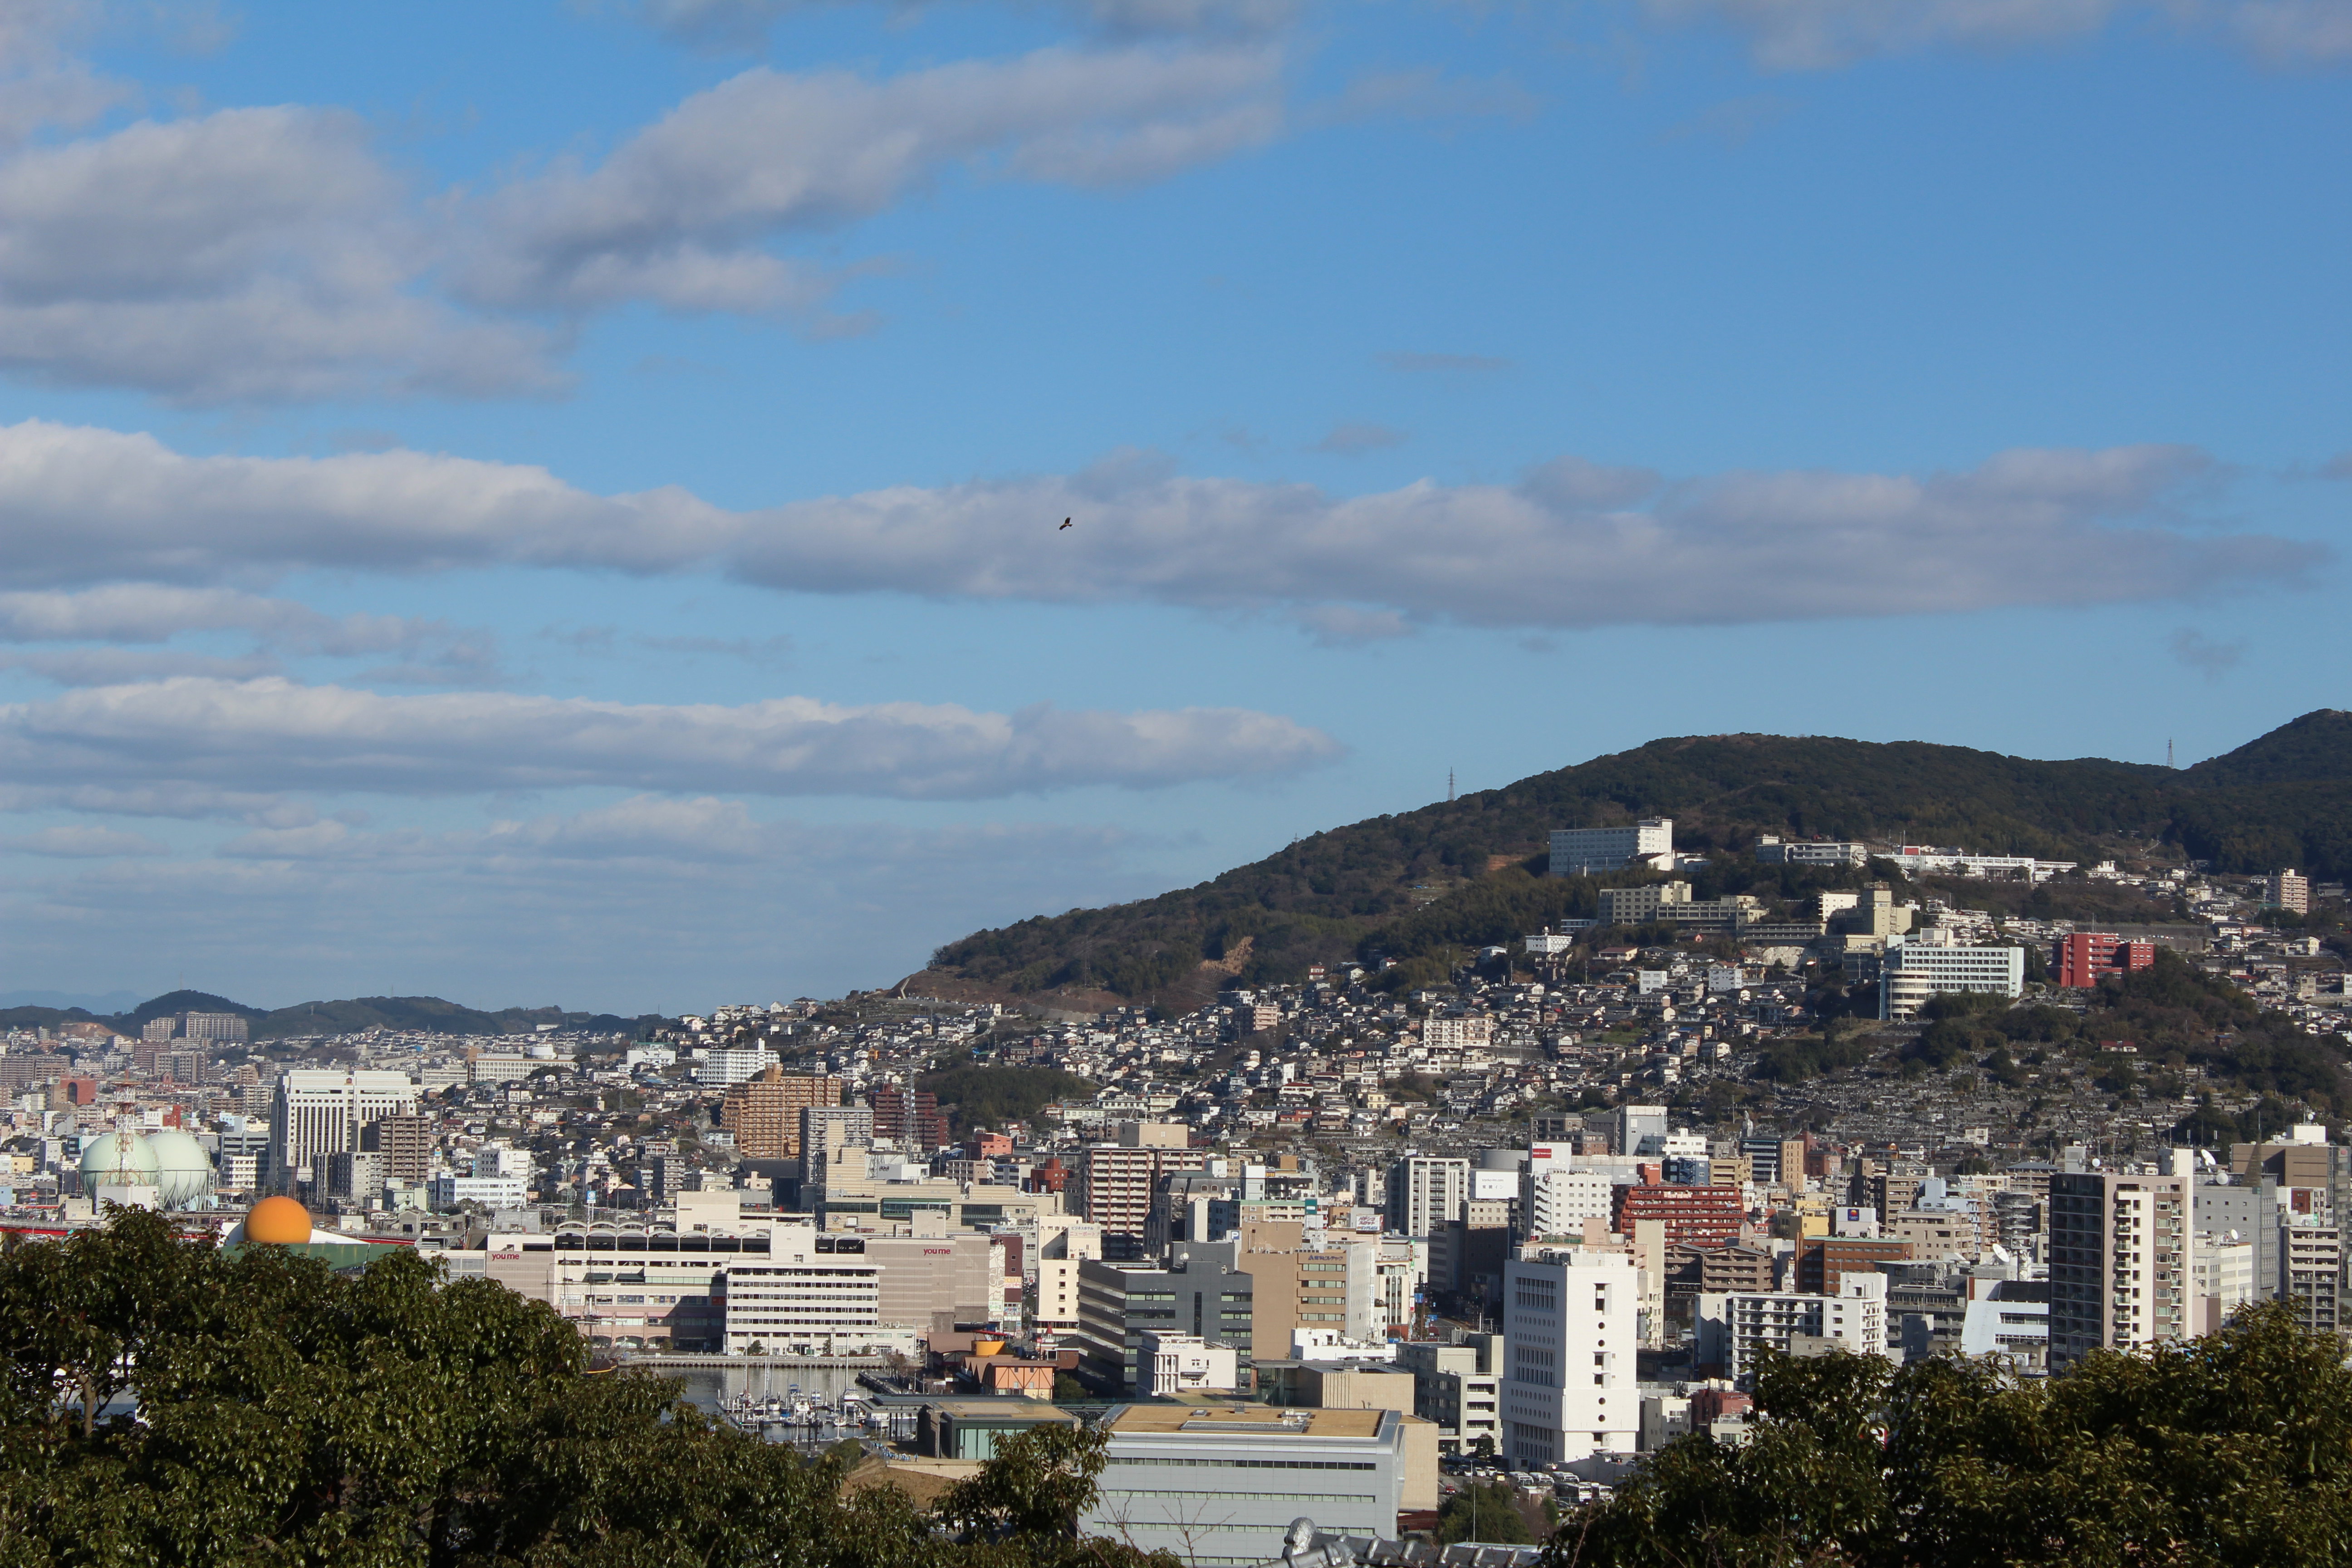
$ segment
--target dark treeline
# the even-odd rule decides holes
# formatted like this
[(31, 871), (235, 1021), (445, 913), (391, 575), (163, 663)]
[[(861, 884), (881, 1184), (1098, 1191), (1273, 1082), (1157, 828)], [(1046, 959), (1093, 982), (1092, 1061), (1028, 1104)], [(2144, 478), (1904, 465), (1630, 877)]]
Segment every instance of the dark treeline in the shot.
[[(998, 1460), (926, 1512), (887, 1485), (845, 1489), (847, 1458), (809, 1460), (715, 1423), (677, 1401), (676, 1384), (625, 1371), (590, 1372), (578, 1332), (551, 1309), (484, 1280), (443, 1283), (435, 1267), (400, 1247), (350, 1278), (273, 1247), (226, 1252), (176, 1237), (160, 1215), (119, 1212), (105, 1228), (9, 1247), (0, 1266), (0, 1568), (1175, 1568), (1109, 1541), (1079, 1538), (1074, 1525), (1103, 1462), (1099, 1438), (1055, 1429), (1007, 1443)], [(119, 1396), (136, 1392), (135, 1419)]]

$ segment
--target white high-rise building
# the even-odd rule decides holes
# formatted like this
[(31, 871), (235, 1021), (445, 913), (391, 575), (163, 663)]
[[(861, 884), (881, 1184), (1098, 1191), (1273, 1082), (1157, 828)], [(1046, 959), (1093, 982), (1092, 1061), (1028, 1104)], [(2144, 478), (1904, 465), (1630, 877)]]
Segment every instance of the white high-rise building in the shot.
[(272, 1116), (269, 1173), (276, 1184), (323, 1182), (327, 1155), (361, 1149), (361, 1129), (387, 1116), (413, 1114), (418, 1102), (419, 1089), (404, 1073), (389, 1071), (304, 1070), (287, 1070), (278, 1080)]
[(1552, 876), (1576, 876), (1633, 868), (1672, 869), (1674, 862), (1672, 818), (1643, 819), (1633, 826), (1551, 830), (1549, 837), (1549, 871)]
[(780, 1059), (776, 1054), (763, 1046), (747, 1047), (714, 1047), (708, 1049), (695, 1070), (697, 1081), (706, 1087), (728, 1087), (757, 1079), (767, 1068), (777, 1065)]
[(1605, 1172), (1549, 1168), (1539, 1172), (1532, 1169), (1523, 1179), (1522, 1205), (1527, 1235), (1531, 1237), (1580, 1236), (1588, 1218), (1611, 1219), (1613, 1195), (1612, 1180)]
[(1408, 1156), (1396, 1161), (1388, 1173), (1387, 1221), (1391, 1228), (1406, 1236), (1426, 1237), (1449, 1222), (1463, 1217), (1470, 1192), (1471, 1168), (1468, 1159), (1429, 1156)]
[(1903, 1022), (1914, 1018), (1935, 994), (1979, 992), (2014, 999), (2021, 994), (2024, 977), (2024, 949), (2016, 946), (1958, 947), (1909, 942), (1887, 949), (1881, 980), (1880, 1017)]
[(1504, 1298), (1507, 1348), (1501, 1392), (1505, 1454), (1517, 1467), (1577, 1459), (1601, 1451), (1632, 1451), (1637, 1445), (1641, 1399), (1635, 1378), (1640, 1275), (1630, 1256), (1623, 1253), (1540, 1249), (1535, 1257), (1506, 1263)]
[(1721, 1368), (1720, 1375), (1735, 1379), (1753, 1371), (1759, 1352), (1767, 1348), (1789, 1353), (1799, 1339), (1823, 1342), (1853, 1354), (1885, 1354), (1887, 1331), (1886, 1275), (1849, 1271), (1843, 1275), (1836, 1296), (1790, 1292), (1734, 1292), (1701, 1294), (1696, 1300), (1697, 1354), (1700, 1364)]

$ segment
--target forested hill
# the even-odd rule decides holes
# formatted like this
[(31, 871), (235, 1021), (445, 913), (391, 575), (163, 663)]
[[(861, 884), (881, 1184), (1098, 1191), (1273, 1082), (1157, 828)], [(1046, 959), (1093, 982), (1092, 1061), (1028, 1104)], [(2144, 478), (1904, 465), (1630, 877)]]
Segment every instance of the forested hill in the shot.
[(255, 1007), (202, 991), (180, 990), (156, 997), (119, 1016), (92, 1015), (79, 1008), (20, 1007), (0, 1011), (0, 1026), (47, 1026), (79, 1021), (98, 1022), (132, 1037), (152, 1018), (191, 1011), (236, 1014), (245, 1017), (255, 1041), (359, 1032), (369, 1028), (467, 1035), (529, 1034), (541, 1023), (596, 1033), (624, 1033), (642, 1037), (649, 1026), (667, 1021), (656, 1016), (636, 1018), (565, 1011), (554, 1006), (478, 1011), (436, 997), (374, 997), (304, 1003), (274, 1010)]
[(908, 986), (920, 992), (1033, 996), (1047, 992), (1192, 1001), (1229, 975), (1265, 982), (1297, 979), (1307, 964), (1381, 951), (1402, 957), (1444, 943), (1500, 942), (1566, 913), (1590, 913), (1592, 883), (1539, 877), (1549, 830), (1673, 816), (1678, 848), (1747, 851), (1759, 833), (1931, 844), (2082, 861), (2107, 858), (2119, 838), (2158, 839), (2228, 871), (2297, 866), (2333, 879), (2352, 871), (2352, 713), (2330, 710), (2312, 712), (2235, 751), (2185, 770), (2099, 760), (2036, 761), (1950, 746), (1749, 734), (1668, 739), (1440, 804), (1323, 832), (1199, 886), (1126, 905), (1037, 918), (948, 943)]

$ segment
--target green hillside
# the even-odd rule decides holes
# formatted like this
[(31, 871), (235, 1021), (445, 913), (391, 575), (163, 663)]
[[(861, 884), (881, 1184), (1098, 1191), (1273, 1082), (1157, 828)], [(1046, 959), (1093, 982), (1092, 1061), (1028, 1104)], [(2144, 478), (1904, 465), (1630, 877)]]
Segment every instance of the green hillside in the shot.
[[(2036, 761), (1950, 746), (1751, 735), (1672, 738), (1444, 803), (1327, 831), (1199, 886), (1130, 904), (1037, 918), (946, 944), (914, 984), (946, 990), (961, 984), (1024, 995), (1055, 989), (1189, 1000), (1230, 976), (1258, 983), (1297, 978), (1307, 963), (1503, 941), (1564, 915), (1591, 914), (1597, 889), (1614, 879), (1554, 880), (1539, 876), (1549, 830), (1673, 816), (1678, 847), (1745, 852), (1759, 834), (1922, 843), (2074, 860), (2104, 859), (2125, 839), (2162, 841), (2225, 870), (2257, 871), (2292, 864), (2332, 879), (2352, 870), (2352, 714), (2322, 710), (2188, 771), (2102, 760)], [(1791, 901), (1829, 879), (1737, 860), (1700, 879), (1702, 897), (1739, 890)]]
[[(351, 1033), (373, 1027), (408, 1031), (494, 1035), (510, 1031), (499, 1016), (478, 1011), (435, 997), (371, 997), (334, 1001), (313, 1001), (277, 1010), (259, 1019), (253, 1030), (256, 1038), (280, 1038), (292, 1036)], [(514, 1025), (511, 1032), (528, 1032), (529, 1025)]]

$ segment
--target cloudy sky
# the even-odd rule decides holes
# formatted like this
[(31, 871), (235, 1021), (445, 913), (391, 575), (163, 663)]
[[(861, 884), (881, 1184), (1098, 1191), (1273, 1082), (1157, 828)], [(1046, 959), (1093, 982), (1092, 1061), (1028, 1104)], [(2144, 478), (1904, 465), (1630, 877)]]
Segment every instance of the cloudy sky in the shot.
[(973, 927), (1186, 885), (1311, 831), (1671, 735), (1746, 730), (1945, 741), (2031, 755), (2197, 761), (2317, 706), (2347, 706), (2345, 557), (2352, 486), (2352, 0), (527, 0), (387, 7), (0, 0), (0, 990), (150, 994), (184, 982), (262, 1005), (384, 992), (639, 1012), (888, 984)]

